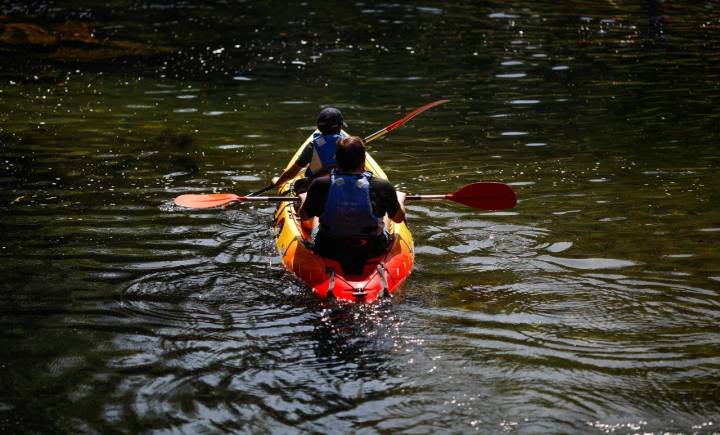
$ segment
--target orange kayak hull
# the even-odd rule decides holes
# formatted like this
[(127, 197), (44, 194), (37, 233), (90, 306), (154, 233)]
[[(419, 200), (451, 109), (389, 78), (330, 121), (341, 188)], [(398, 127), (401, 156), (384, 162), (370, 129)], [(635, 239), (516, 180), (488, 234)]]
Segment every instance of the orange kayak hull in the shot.
[[(318, 255), (308, 248), (311, 229), (305, 227), (296, 212), (296, 203), (286, 202), (280, 204), (275, 213), (274, 227), (277, 247), (285, 268), (306, 284), (319, 297), (355, 302), (372, 302), (378, 299), (391, 296), (408, 277), (412, 270), (414, 262), (414, 243), (411, 233), (404, 222), (399, 224), (391, 222), (388, 229), (392, 239), (391, 247), (383, 256), (371, 259), (365, 264), (361, 273), (353, 275), (345, 273), (338, 262)], [(365, 167), (377, 177), (388, 179), (375, 160), (368, 153)], [(292, 166), (303, 148), (310, 141), (309, 137), (292, 158), (287, 167)], [(279, 194), (290, 194), (291, 181), (279, 188)]]

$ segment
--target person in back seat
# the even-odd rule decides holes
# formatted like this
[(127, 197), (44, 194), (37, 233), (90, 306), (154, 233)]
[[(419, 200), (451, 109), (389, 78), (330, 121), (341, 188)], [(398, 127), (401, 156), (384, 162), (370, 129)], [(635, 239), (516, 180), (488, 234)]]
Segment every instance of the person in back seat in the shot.
[(351, 136), (341, 140), (336, 148), (336, 160), (338, 168), (332, 170), (330, 174), (314, 179), (309, 186), (306, 197), (299, 208), (299, 214), (304, 219), (319, 217), (315, 221), (313, 250), (322, 256), (342, 261), (354, 259), (358, 261), (380, 255), (388, 249), (390, 241), (386, 226), (388, 218), (397, 223), (403, 222), (405, 215), (404, 203), (405, 194), (397, 191), (387, 180), (375, 177), (364, 170), (365, 160), (365, 147), (362, 138)]

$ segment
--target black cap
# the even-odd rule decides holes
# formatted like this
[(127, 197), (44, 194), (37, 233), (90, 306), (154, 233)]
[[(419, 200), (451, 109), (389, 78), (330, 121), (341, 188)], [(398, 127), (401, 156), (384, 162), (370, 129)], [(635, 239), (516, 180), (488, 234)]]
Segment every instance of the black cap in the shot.
[(322, 132), (334, 132), (342, 127), (347, 127), (343, 119), (342, 113), (338, 109), (331, 107), (326, 108), (322, 109), (318, 116), (317, 125), (318, 129)]

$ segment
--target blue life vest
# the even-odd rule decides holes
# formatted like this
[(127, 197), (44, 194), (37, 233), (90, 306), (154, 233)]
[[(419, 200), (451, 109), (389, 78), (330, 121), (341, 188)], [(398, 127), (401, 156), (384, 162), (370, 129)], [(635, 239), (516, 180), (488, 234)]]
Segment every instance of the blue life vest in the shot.
[(316, 177), (322, 170), (330, 170), (336, 167), (336, 163), (335, 156), (337, 143), (348, 135), (343, 132), (336, 134), (323, 135), (322, 133), (316, 131), (313, 135), (311, 143), (313, 147), (313, 154), (312, 159), (305, 172), (305, 177), (312, 178)]
[(324, 210), (320, 217), (320, 229), (326, 234), (332, 237), (339, 238), (366, 237), (376, 236), (380, 225), (380, 220), (373, 214), (369, 188), (372, 175), (368, 172), (361, 174), (340, 174), (333, 170), (330, 177), (330, 186)]

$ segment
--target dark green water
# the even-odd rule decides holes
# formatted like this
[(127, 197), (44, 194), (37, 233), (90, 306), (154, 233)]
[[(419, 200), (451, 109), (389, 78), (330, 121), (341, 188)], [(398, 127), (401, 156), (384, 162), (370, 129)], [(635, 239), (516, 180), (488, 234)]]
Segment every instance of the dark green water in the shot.
[[(106, 1), (102, 2), (27, 2), (0, 0), (0, 273), (0, 433), (148, 433), (301, 432), (420, 433), (715, 433), (720, 422), (720, 183), (720, 4), (714, 1), (680, 2), (643, 1), (344, 3)], [(389, 124), (409, 109), (439, 98), (452, 99), (371, 145), (371, 151), (394, 182), (408, 192), (443, 193), (477, 180), (499, 180), (513, 185), (521, 202), (511, 212), (485, 213), (452, 204), (413, 203), (408, 215), (417, 246), (416, 269), (392, 304), (327, 308), (283, 270), (271, 236), (272, 205), (244, 205), (231, 209), (187, 213), (171, 203), (179, 193), (221, 191), (244, 193), (260, 188), (282, 168), (312, 127), (319, 108), (330, 103), (343, 109), (352, 133), (364, 136)]]

